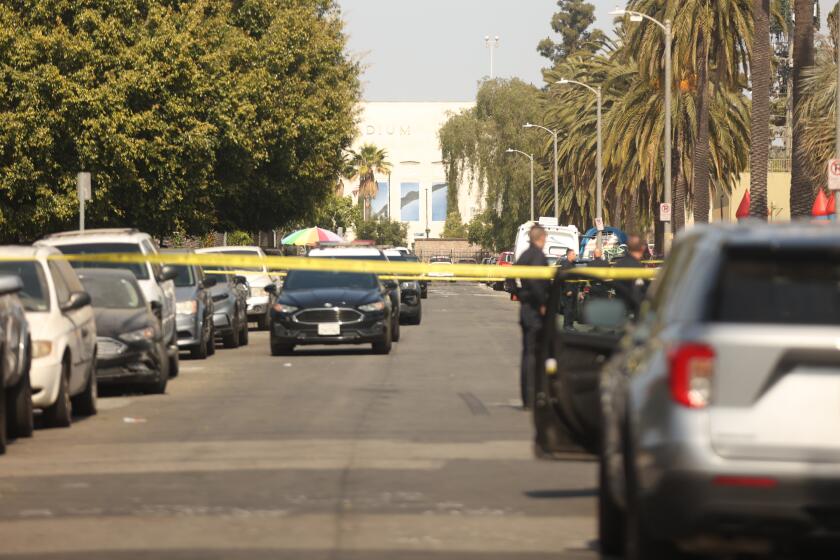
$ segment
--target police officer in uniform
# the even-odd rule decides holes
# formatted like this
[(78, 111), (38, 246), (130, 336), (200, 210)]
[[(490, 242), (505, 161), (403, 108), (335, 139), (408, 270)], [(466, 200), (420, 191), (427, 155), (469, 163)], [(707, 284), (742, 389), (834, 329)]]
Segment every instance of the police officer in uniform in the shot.
[[(564, 322), (563, 326), (565, 330), (573, 330), (580, 288), (580, 283), (576, 281), (565, 282), (563, 289), (562, 299)], [(561, 269), (565, 271), (569, 271), (576, 268), (577, 254), (574, 249), (568, 249), (566, 255), (566, 259), (561, 265)]]
[[(548, 300), (549, 281), (545, 280), (537, 280), (523, 279), (517, 295), (521, 303), (520, 316), (520, 324), (522, 329), (523, 343), (521, 362), (520, 385), (524, 409), (529, 409), (533, 404), (533, 394), (537, 347)], [(543, 250), (546, 240), (546, 230), (539, 225), (534, 225), (529, 232), (530, 245), (515, 264), (519, 266), (547, 266), (548, 262)]]

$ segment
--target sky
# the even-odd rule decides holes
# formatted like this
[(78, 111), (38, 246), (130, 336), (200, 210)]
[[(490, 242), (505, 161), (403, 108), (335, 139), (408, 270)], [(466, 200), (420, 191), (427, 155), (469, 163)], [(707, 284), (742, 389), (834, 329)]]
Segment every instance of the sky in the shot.
[[(517, 77), (538, 85), (542, 84), (541, 70), (547, 62), (535, 51), (539, 41), (551, 33), (550, 20), (556, 8), (556, 0), (339, 0), (347, 25), (350, 52), (359, 58), (365, 68), (363, 79), (365, 100), (373, 101), (473, 101), (480, 80), (490, 74), (490, 54), (485, 45), (484, 36), (500, 36), (500, 43), (496, 53), (496, 76), (506, 78)], [(616, 0), (590, 0), (596, 7), (596, 26), (606, 29), (612, 28), (612, 17), (607, 14), (620, 3)], [(824, 16), (837, 0), (820, 0)]]

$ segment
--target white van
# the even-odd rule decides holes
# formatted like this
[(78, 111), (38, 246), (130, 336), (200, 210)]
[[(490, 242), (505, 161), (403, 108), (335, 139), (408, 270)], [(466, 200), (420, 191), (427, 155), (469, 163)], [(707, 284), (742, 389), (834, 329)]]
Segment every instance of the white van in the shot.
[(518, 261), (520, 257), (528, 248), (530, 243), (529, 236), (531, 228), (535, 225), (540, 225), (546, 230), (547, 236), (544, 252), (547, 257), (555, 257), (558, 261), (564, 258), (568, 249), (579, 250), (580, 242), (580, 232), (575, 225), (559, 226), (555, 218), (540, 218), (539, 222), (527, 222), (519, 227), (514, 252), (514, 262)]

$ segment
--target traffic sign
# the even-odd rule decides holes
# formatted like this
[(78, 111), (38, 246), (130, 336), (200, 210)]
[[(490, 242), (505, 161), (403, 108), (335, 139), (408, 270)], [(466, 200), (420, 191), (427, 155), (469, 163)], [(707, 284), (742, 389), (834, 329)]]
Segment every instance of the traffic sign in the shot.
[(88, 201), (92, 199), (91, 184), (91, 173), (87, 172), (80, 172), (77, 176), (77, 193), (79, 201)]
[(667, 203), (661, 203), (660, 206), (660, 221), (665, 222), (672, 222), (672, 205)]
[(595, 219), (595, 223), (597, 231), (602, 232), (604, 229), (604, 225), (603, 218), (599, 217)]
[(829, 161), (828, 168), (828, 187), (830, 191), (840, 191), (840, 159), (833, 159)]

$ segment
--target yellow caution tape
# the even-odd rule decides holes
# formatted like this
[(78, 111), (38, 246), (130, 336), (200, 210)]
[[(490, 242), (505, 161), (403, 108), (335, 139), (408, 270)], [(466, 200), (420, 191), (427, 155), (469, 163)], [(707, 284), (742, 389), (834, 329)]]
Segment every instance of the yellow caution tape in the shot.
[[(223, 267), (236, 271), (264, 267), (269, 270), (296, 270), (365, 273), (422, 278), (429, 281), (498, 281), (509, 279), (553, 280), (558, 274), (558, 269), (554, 267), (479, 265), (464, 264), (442, 265), (413, 262), (399, 262), (380, 260), (358, 260), (335, 258), (321, 258), (236, 255), (217, 253), (169, 253), (146, 255), (135, 253), (114, 253), (110, 254), (84, 254), (50, 255), (48, 259), (74, 262), (120, 264), (139, 264), (150, 263), (164, 265), (192, 265), (204, 268)], [(582, 267), (563, 271), (568, 274), (599, 280), (622, 280), (653, 279), (657, 275), (658, 269), (611, 268), (605, 267), (589, 268)], [(13, 261), (28, 260), (18, 256), (0, 255), (0, 261)], [(219, 273), (232, 274), (229, 269)], [(252, 269), (248, 274), (256, 273)]]

